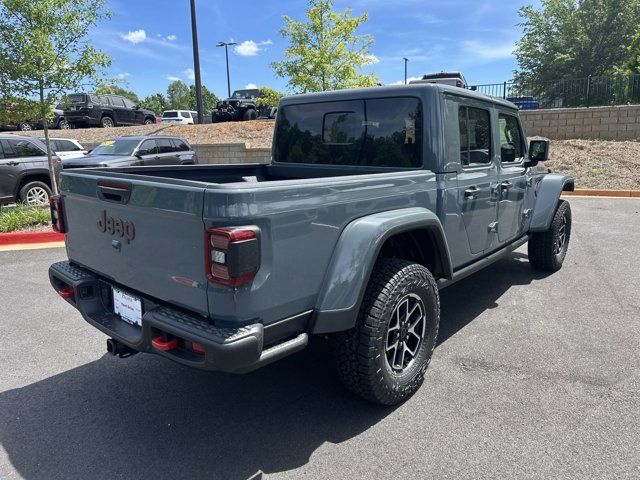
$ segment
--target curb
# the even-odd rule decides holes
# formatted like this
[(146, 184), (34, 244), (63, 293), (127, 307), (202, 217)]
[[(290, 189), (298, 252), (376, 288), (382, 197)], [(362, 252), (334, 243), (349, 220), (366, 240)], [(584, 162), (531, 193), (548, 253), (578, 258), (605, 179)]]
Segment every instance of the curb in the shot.
[(0, 246), (21, 245), (25, 245), (49, 243), (55, 243), (64, 242), (65, 238), (64, 234), (59, 233), (49, 230), (50, 231), (28, 232), (22, 232), (0, 233)]
[(614, 190), (592, 189), (576, 189), (573, 191), (563, 191), (561, 195), (576, 196), (594, 196), (601, 197), (599, 196), (614, 197), (633, 197), (640, 198), (640, 190)]

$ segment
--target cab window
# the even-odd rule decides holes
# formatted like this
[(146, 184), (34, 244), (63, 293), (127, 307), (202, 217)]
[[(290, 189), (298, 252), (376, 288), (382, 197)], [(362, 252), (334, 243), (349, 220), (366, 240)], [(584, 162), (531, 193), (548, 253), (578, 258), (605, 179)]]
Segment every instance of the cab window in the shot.
[(499, 114), (499, 131), (501, 148), (500, 153), (502, 163), (509, 163), (518, 162), (522, 160), (524, 156), (523, 138), (518, 119), (514, 115)]
[(473, 107), (459, 106), (460, 155), (460, 161), (463, 167), (486, 165), (491, 162), (491, 138), (490, 115), (488, 110)]
[(158, 154), (158, 149), (156, 144), (156, 140), (145, 140), (141, 145), (138, 153), (142, 155)]

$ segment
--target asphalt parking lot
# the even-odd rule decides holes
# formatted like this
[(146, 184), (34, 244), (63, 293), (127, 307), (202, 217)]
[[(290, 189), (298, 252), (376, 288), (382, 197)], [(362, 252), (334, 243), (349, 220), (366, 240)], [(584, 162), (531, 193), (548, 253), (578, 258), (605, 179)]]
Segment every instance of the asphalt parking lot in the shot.
[(640, 199), (572, 199), (574, 229), (564, 269), (549, 276), (530, 270), (524, 247), (505, 260), (443, 291), (440, 339), (423, 388), (405, 404), (391, 409), (370, 405), (347, 393), (338, 382), (325, 344), (319, 340), (301, 353), (246, 376), (236, 376), (195, 371), (148, 354), (120, 360), (106, 355), (105, 336), (85, 323), (77, 312), (54, 294), (46, 278), (49, 264), (65, 257), (64, 248), (0, 253), (0, 479), (231, 478), (447, 478), (616, 479), (640, 477)]

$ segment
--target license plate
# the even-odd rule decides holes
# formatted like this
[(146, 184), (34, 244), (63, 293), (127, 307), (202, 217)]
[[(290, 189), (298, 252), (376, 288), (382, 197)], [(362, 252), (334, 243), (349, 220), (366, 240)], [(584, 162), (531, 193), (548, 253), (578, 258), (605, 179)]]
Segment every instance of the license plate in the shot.
[(125, 321), (131, 324), (141, 326), (142, 320), (142, 304), (141, 299), (129, 293), (116, 288), (112, 286), (113, 294), (114, 312), (118, 315)]

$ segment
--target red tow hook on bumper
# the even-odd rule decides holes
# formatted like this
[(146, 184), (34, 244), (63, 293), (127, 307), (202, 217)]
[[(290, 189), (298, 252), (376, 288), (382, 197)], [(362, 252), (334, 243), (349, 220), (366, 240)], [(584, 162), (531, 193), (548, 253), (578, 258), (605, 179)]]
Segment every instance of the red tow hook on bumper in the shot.
[(164, 351), (168, 351), (172, 350), (178, 346), (177, 337), (170, 340), (165, 340), (162, 336), (158, 336), (152, 339), (152, 346), (158, 350)]
[(73, 287), (66, 287), (59, 290), (58, 289), (58, 294), (63, 298), (67, 299), (71, 299), (74, 298), (75, 293)]

